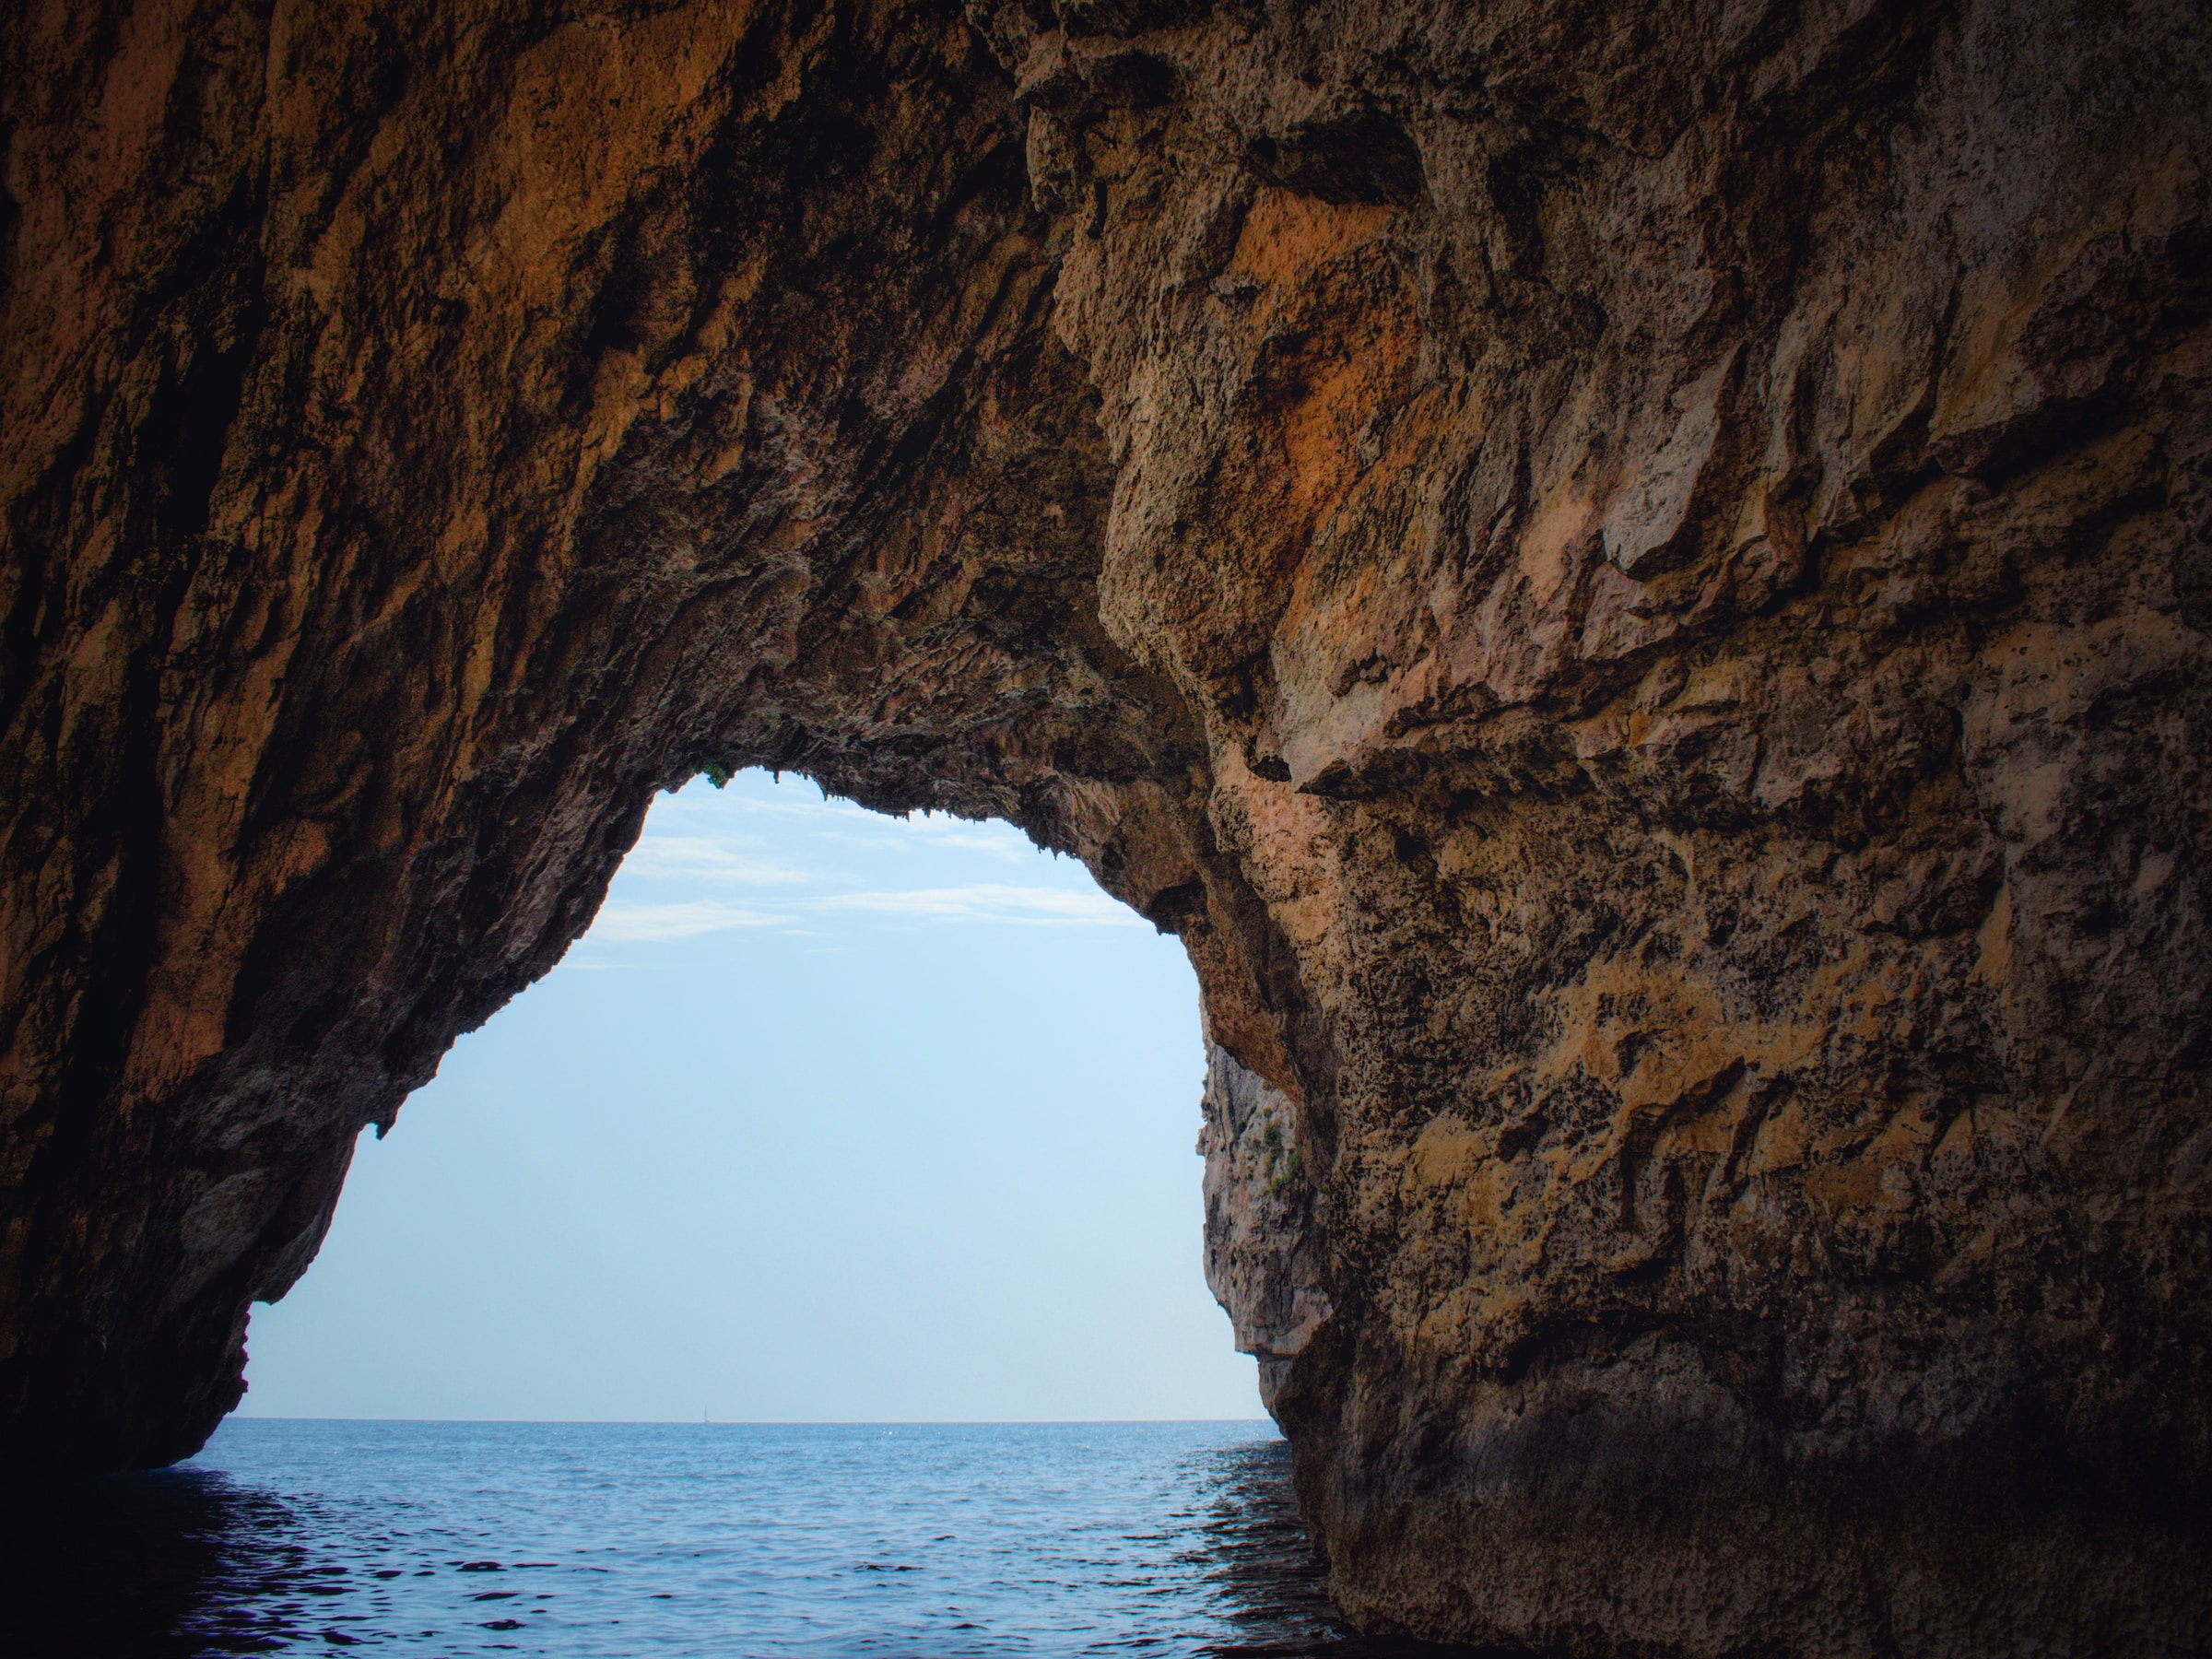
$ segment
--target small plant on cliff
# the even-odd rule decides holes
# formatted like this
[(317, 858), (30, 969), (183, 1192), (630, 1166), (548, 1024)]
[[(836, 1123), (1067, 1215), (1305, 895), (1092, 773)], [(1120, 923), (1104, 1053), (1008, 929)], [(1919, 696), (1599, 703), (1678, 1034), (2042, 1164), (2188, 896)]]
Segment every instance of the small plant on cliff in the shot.
[(715, 761), (709, 761), (702, 767), (702, 773), (713, 787), (719, 790), (724, 787), (733, 774), (727, 768)]
[(1285, 1183), (1297, 1174), (1300, 1167), (1299, 1149), (1291, 1145), (1286, 1152), (1286, 1138), (1281, 1122), (1271, 1115), (1266, 1119), (1262, 1131), (1261, 1175), (1270, 1197), (1278, 1196)]

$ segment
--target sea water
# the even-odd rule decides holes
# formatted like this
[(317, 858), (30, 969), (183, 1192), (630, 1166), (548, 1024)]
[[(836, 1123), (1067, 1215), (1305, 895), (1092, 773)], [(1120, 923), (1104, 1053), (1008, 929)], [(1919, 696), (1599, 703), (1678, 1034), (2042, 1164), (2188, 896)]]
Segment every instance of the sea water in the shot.
[(1345, 1641), (1289, 1491), (1288, 1448), (1266, 1423), (928, 1425), (505, 1424), (230, 1419), (199, 1456), (169, 1471), (75, 1483), (10, 1505), (0, 1648), (9, 1653), (316, 1653), (353, 1647), (414, 1654), (837, 1656), (1339, 1653), (1376, 1648)]

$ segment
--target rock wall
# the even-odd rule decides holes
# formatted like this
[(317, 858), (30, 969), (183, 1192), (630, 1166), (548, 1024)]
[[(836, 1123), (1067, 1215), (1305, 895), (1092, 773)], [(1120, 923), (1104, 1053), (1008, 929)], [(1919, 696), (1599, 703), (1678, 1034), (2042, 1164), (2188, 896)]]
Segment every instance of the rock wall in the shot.
[(1205, 1268), (1207, 1284), (1230, 1317), (1237, 1349), (1255, 1356), (1261, 1404), (1273, 1415), (1291, 1365), (1334, 1312), (1325, 1286), (1324, 1229), (1316, 1215), (1315, 1192), (1298, 1141), (1295, 1102), (1209, 1039), (1198, 1150), (1205, 1159)]
[(113, 1466), (180, 1456), (238, 1399), (246, 1312), (307, 1266), (353, 1143), (585, 926), (653, 791), (708, 765), (796, 769), (870, 806), (1007, 816), (1187, 943), (1209, 1025), (1207, 1270), (1265, 1373), (1341, 1605), (1372, 1627), (1601, 1653), (2154, 1653), (2206, 1644), (2211, 1157), (2204, 876), (2211, 618), (2212, 52), (2199, 7), (2039, 0), (1497, 0), (1469, 6), (1103, 0), (989, 4), (98, 0), (1, 16), (0, 400), (0, 1444), (15, 1465)]

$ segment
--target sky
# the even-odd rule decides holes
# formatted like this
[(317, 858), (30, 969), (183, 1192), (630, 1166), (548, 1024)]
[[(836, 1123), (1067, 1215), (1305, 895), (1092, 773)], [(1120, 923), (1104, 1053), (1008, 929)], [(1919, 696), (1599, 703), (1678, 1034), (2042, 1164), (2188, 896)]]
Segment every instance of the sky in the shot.
[(244, 1416), (587, 1420), (920, 1421), (1258, 1417), (1254, 1371), (1202, 1281), (1198, 1097), (1204, 1069), (1194, 977), (1180, 947), (1101, 892), (1078, 863), (1041, 853), (1007, 824), (872, 815), (798, 780), (754, 772), (660, 796), (593, 926), (553, 971), (453, 1050), (382, 1142), (364, 1132), (332, 1230), (313, 1267), (282, 1302), (253, 1311)]

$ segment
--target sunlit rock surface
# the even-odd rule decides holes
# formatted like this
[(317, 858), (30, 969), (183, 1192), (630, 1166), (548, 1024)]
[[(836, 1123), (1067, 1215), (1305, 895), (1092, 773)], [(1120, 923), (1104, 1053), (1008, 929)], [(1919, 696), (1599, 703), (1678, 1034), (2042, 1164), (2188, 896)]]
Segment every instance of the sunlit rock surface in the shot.
[(1334, 1312), (1324, 1286), (1323, 1229), (1316, 1225), (1313, 1186), (1305, 1172), (1292, 1101), (1209, 1041), (1199, 1150), (1205, 1158), (1205, 1267), (1207, 1283), (1230, 1316), (1237, 1348), (1256, 1357), (1261, 1402), (1272, 1414), (1291, 1364)]
[(2209, 1641), (2206, 896), (2210, 96), (2205, 14), (2185, 0), (1280, 6), (1167, 0), (852, 6), (107, 3), (6, 13), (0, 686), (0, 1419), (14, 1464), (143, 1465), (188, 1453), (238, 1396), (246, 1308), (295, 1280), (325, 1229), (353, 1141), (585, 926), (654, 789), (708, 764), (795, 769), (869, 805), (1008, 816), (1189, 945), (1211, 1030), (1207, 1266), (1265, 1371), (1342, 1606), (1372, 1626), (1606, 1652), (1988, 1654), (2190, 1652)]

